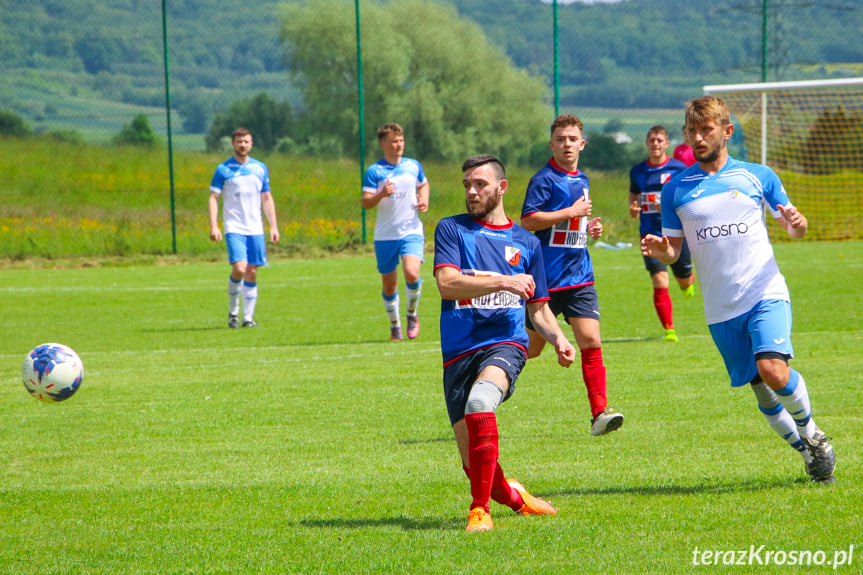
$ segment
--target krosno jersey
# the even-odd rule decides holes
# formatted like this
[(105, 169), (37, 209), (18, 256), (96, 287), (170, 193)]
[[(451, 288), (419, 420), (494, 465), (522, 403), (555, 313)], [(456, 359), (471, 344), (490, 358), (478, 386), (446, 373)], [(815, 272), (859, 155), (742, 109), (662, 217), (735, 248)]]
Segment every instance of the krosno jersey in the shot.
[(725, 166), (716, 175), (708, 175), (696, 164), (675, 177), (663, 188), (662, 201), (663, 234), (670, 237), (686, 237), (697, 268), (704, 301), (705, 315), (708, 324), (723, 322), (747, 312), (758, 302), (765, 299), (789, 300), (789, 292), (775, 260), (765, 224), (763, 208), (767, 208), (774, 218), (782, 218), (777, 205), (788, 205), (789, 199), (777, 175), (767, 166), (742, 162), (729, 157)]
[[(547, 300), (548, 296), (541, 249), (536, 237), (511, 221), (507, 225), (495, 226), (475, 221), (466, 214), (441, 219), (435, 231), (435, 270), (442, 267), (453, 267), (463, 275), (484, 276), (515, 275), (521, 273), (533, 275), (536, 288), (531, 302)], [(444, 365), (463, 355), (498, 344), (511, 343), (527, 350), (528, 338), (524, 323), (526, 301), (506, 290), (466, 300), (442, 300), (440, 320), (441, 346)]]
[(417, 211), (417, 190), (428, 181), (420, 163), (413, 159), (403, 157), (397, 166), (382, 159), (368, 168), (365, 174), (362, 191), (366, 193), (376, 193), (383, 188), (388, 180), (394, 184), (395, 190), (393, 194), (382, 199), (377, 206), (377, 215), (374, 240), (396, 240), (412, 234), (423, 235), (423, 226)]
[(674, 176), (688, 167), (682, 162), (671, 157), (661, 164), (655, 165), (650, 164), (649, 160), (640, 163), (632, 167), (630, 171), (630, 193), (639, 195), (641, 208), (639, 233), (642, 238), (648, 234), (661, 235), (662, 225), (660, 212), (657, 202), (661, 201), (662, 186)]
[(270, 184), (268, 170), (265, 164), (250, 157), (244, 165), (232, 157), (217, 167), (210, 186), (210, 191), (222, 195), (224, 232), (248, 235), (264, 235), (261, 194), (270, 191)]
[[(553, 291), (594, 284), (594, 277), (592, 264), (587, 248), (587, 232), (588, 216), (565, 221), (534, 233), (541, 243), (549, 290)], [(581, 172), (568, 172), (562, 169), (551, 159), (547, 165), (533, 176), (528, 185), (521, 213), (522, 218), (536, 212), (550, 212), (569, 207), (581, 197), (589, 198), (589, 178)]]

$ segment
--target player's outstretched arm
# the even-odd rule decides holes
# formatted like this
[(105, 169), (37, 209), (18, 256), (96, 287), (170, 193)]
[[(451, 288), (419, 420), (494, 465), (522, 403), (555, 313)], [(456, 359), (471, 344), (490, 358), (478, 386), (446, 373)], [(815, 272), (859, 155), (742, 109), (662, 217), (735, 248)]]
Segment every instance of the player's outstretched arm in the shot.
[(677, 261), (680, 255), (683, 239), (682, 237), (657, 236), (652, 234), (646, 234), (641, 241), (641, 250), (643, 255), (656, 258), (667, 264), (671, 264)]
[(547, 301), (527, 303), (528, 312), (535, 329), (544, 339), (553, 345), (558, 357), (558, 363), (564, 367), (569, 367), (573, 362), (575, 358), (575, 351), (574, 347), (561, 330), (556, 318), (549, 308)]
[(480, 277), (461, 274), (456, 268), (447, 266), (437, 268), (434, 273), (441, 298), (450, 300), (469, 299), (501, 291), (506, 291), (514, 294), (528, 301), (534, 295), (535, 285), (533, 277), (528, 274), (518, 274), (510, 276), (498, 276)]
[(797, 239), (804, 237), (808, 229), (808, 219), (792, 205), (790, 203), (784, 206), (780, 204), (777, 206), (782, 216), (780, 222), (785, 228), (790, 237)]

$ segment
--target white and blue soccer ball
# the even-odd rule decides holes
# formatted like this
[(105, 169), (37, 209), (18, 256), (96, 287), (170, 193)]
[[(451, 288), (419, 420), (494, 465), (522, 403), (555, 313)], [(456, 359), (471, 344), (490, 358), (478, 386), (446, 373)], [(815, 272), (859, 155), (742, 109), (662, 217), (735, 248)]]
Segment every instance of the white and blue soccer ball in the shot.
[(83, 364), (76, 352), (69, 347), (58, 343), (47, 343), (38, 346), (28, 353), (23, 365), (23, 383), (32, 396), (49, 403), (64, 401), (73, 395), (79, 387), (83, 378)]

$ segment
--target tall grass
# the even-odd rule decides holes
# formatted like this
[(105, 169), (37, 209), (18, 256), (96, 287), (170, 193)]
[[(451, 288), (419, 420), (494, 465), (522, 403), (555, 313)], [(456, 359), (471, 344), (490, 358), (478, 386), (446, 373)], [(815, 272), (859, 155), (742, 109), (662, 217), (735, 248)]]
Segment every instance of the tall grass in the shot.
[[(173, 250), (171, 192), (166, 149), (110, 148), (65, 144), (36, 139), (3, 141), (7, 156), (4, 160), (5, 187), (0, 208), (0, 259), (17, 260), (32, 258), (91, 257), (170, 254)], [(361, 173), (359, 164), (352, 161), (272, 155), (258, 156), (268, 164), (283, 240), (270, 251), (276, 258), (366, 248), (362, 247)], [(228, 157), (227, 153), (180, 152), (174, 156), (174, 210), (177, 250), (181, 255), (222, 259), (225, 246), (211, 244), (208, 236), (207, 201), (209, 184), (216, 165)], [(625, 174), (591, 174), (595, 214), (603, 216), (608, 241), (633, 241), (638, 229), (625, 213), (628, 184)], [(430, 210), (422, 216), (430, 238), (438, 219), (464, 210), (460, 165), (424, 164), (432, 189)], [(506, 209), (517, 219), (527, 182), (536, 169), (514, 166), (509, 169), (510, 191), (506, 197)], [(372, 241), (376, 210), (366, 213), (366, 239)]]

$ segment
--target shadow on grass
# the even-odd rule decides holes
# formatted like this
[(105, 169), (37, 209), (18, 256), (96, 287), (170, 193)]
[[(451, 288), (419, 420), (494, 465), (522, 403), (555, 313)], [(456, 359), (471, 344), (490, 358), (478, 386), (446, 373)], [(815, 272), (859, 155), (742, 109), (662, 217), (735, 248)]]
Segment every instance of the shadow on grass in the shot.
[(641, 495), (693, 495), (709, 493), (714, 494), (753, 492), (783, 488), (787, 489), (801, 485), (810, 485), (810, 478), (801, 476), (788, 479), (776, 479), (769, 481), (761, 479), (749, 479), (738, 482), (716, 482), (708, 483), (704, 482), (693, 485), (649, 485), (627, 486), (614, 486), (595, 488), (560, 490), (536, 495), (544, 497), (561, 496), (607, 495), (615, 496), (624, 494)]
[(420, 439), (407, 439), (399, 440), (398, 443), (404, 445), (426, 444), (430, 443), (447, 442), (455, 442), (455, 435), (443, 437), (434, 438)]
[(199, 332), (210, 331), (227, 330), (230, 328), (219, 326), (211, 326), (209, 327), (176, 327), (152, 328), (142, 329), (141, 331), (145, 333), (167, 333), (190, 332)]
[(342, 518), (320, 519), (308, 519), (297, 522), (304, 527), (334, 529), (357, 529), (381, 527), (398, 527), (405, 531), (428, 530), (438, 531), (443, 530), (464, 530), (465, 517), (444, 519), (440, 517), (417, 518), (405, 516), (400, 517), (366, 518), (346, 519)]
[(665, 336), (643, 336), (641, 337), (630, 337), (602, 338), (603, 343), (628, 343), (633, 342), (656, 341), (663, 340)]

